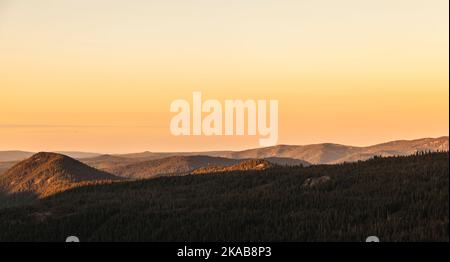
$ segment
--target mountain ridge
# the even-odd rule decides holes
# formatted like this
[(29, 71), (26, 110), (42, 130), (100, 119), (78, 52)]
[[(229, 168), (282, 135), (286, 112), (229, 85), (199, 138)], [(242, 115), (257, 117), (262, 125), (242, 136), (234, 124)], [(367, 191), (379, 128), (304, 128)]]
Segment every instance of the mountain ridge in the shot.
[(194, 175), (211, 174), (220, 173), (224, 173), (240, 171), (260, 171), (268, 169), (274, 167), (275, 165), (269, 161), (264, 159), (250, 159), (248, 160), (244, 160), (236, 164), (229, 166), (220, 166), (202, 167), (194, 170), (189, 174)]
[(197, 168), (220, 165), (229, 165), (236, 164), (240, 160), (217, 157), (198, 155), (194, 156), (172, 156), (164, 158), (144, 161), (142, 161), (123, 166), (110, 170), (110, 172), (121, 177), (132, 178), (150, 178), (163, 175), (180, 175), (187, 174)]
[(117, 154), (117, 156), (133, 158), (148, 159), (155, 159), (178, 155), (178, 156), (201, 155), (230, 158), (235, 159), (256, 159), (274, 157), (280, 157), (303, 160), (313, 164), (333, 164), (347, 162), (353, 162), (361, 160), (365, 160), (375, 156), (385, 156), (410, 155), (420, 151), (448, 151), (449, 145), (449, 136), (442, 136), (435, 138), (423, 138), (411, 140), (396, 140), (369, 146), (352, 146), (333, 143), (323, 143), (304, 145), (285, 145), (283, 144), (270, 147), (256, 148), (238, 151), (216, 151), (194, 152), (161, 152), (163, 153), (145, 151), (141, 153), (123, 154)]
[[(344, 145), (333, 143), (322, 143), (303, 145), (290, 145), (282, 144), (270, 147), (257, 148), (235, 151), (219, 151), (187, 152), (153, 152), (147, 151), (138, 153), (122, 154), (112, 154), (109, 156), (120, 157), (130, 162), (134, 162), (136, 158), (138, 161), (153, 160), (174, 156), (189, 156), (200, 155), (238, 159), (263, 158), (275, 157), (282, 158), (288, 158), (302, 160), (312, 164), (331, 164), (347, 162), (351, 162), (368, 159), (374, 156), (384, 156), (409, 155), (419, 151), (447, 151), (449, 147), (449, 136), (442, 136), (435, 138), (422, 138), (410, 140), (396, 140), (368, 146), (358, 146)], [(21, 160), (32, 155), (32, 152), (20, 151), (0, 151), (0, 162), (8, 162)], [(67, 152), (67, 155), (79, 159), (89, 159), (101, 156), (103, 154), (79, 152)]]

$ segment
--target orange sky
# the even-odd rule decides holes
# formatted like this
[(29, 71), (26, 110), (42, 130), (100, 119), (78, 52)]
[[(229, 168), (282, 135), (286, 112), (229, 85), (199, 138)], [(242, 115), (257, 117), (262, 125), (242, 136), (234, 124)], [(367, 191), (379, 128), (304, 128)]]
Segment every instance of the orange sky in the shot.
[(206, 99), (279, 99), (279, 144), (303, 144), (329, 142), (356, 145), (366, 145), (392, 140), (448, 135), (449, 122), (448, 55), (448, 0), (374, 1), (343, 0), (297, 1), (253, 0), (231, 1), (86, 1), (50, 0), (46, 1), (2, 0), (0, 4), (0, 150), (16, 149), (37, 151), (76, 150), (101, 152), (170, 151), (190, 151), (258, 147), (258, 137), (173, 137), (169, 132), (170, 104), (175, 99), (191, 100), (192, 91), (201, 91)]

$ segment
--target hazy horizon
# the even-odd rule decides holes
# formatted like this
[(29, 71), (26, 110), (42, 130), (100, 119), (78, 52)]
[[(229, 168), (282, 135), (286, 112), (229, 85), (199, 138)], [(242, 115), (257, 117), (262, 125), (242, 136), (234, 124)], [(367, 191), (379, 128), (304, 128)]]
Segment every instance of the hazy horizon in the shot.
[(179, 0), (159, 1), (81, 1), (55, 0), (43, 1), (5, 0), (0, 3), (0, 150), (17, 149), (35, 151), (45, 150), (126, 153), (149, 151), (157, 152), (227, 150), (238, 150), (258, 147), (258, 136), (205, 136), (175, 137), (170, 134), (169, 123), (173, 114), (169, 112), (170, 103), (176, 99), (191, 100), (193, 91), (201, 91), (206, 99), (277, 99), (279, 103), (279, 144), (313, 144), (325, 142), (358, 146), (371, 145), (394, 140), (441, 136), (449, 133), (448, 0), (359, 1), (355, 0), (333, 1), (252, 0), (234, 1)]

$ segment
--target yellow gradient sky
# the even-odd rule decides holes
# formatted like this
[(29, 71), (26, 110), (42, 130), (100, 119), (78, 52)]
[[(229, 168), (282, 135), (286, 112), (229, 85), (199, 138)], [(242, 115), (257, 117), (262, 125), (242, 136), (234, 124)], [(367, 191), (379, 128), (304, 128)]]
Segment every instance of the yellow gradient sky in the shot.
[(449, 124), (448, 31), (448, 0), (222, 0), (109, 1), (91, 0), (0, 0), (0, 150), (77, 150), (101, 152), (170, 151), (191, 151), (258, 147), (258, 137), (173, 137), (169, 131), (170, 114), (169, 105), (175, 99), (191, 99), (192, 91), (202, 91), (205, 98), (224, 99), (279, 99), (279, 144), (303, 144), (329, 142), (356, 145), (366, 145), (397, 139), (409, 139), (448, 135)]

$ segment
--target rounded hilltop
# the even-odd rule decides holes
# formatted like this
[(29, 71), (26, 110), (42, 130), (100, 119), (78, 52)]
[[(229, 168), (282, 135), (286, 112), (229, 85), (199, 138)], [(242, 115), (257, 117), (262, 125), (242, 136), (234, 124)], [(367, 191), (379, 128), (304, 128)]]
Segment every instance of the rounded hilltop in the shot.
[(84, 183), (85, 184), (90, 182), (118, 180), (119, 178), (106, 172), (95, 169), (80, 162), (70, 157), (61, 154), (49, 152), (39, 152), (24, 160), (18, 163), (5, 172), (0, 178), (0, 189), (10, 194), (23, 192), (31, 193), (40, 196), (46, 196)]

